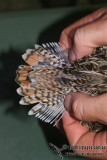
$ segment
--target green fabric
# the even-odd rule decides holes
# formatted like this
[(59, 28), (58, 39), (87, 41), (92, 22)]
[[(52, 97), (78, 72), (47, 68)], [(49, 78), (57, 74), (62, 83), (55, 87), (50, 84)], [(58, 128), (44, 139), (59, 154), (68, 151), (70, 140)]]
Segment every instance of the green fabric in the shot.
[[(37, 119), (33, 116), (27, 116), (28, 111), (32, 106), (21, 106), (18, 102), (21, 98), (16, 92), (17, 85), (14, 80), (16, 75), (15, 72), (19, 64), (25, 64), (21, 58), (21, 54), (25, 52), (25, 50), (29, 48), (33, 48), (35, 43), (39, 44), (51, 41), (58, 41), (61, 32), (63, 28), (70, 24), (74, 21), (85, 15), (100, 6), (95, 7), (85, 6), (87, 7), (73, 8), (64, 8), (43, 10), (31, 11), (10, 13), (0, 14), (0, 160), (34, 160), (39, 159), (43, 160), (48, 159), (52, 159), (56, 160), (60, 158), (55, 152), (51, 150), (51, 147), (49, 147), (49, 142), (61, 148), (63, 144), (67, 144), (67, 140), (56, 128), (42, 122)], [(69, 158), (66, 156), (64, 156), (64, 159), (85, 159), (87, 158), (77, 157), (74, 156)]]

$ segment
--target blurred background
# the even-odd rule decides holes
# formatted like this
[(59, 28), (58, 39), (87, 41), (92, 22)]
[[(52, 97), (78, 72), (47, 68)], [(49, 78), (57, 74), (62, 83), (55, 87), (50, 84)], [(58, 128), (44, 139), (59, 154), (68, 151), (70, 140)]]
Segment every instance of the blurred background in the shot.
[[(77, 20), (101, 7), (107, 6), (107, 0), (0, 0), (0, 92), (0, 155), (0, 160), (49, 160), (47, 159), (55, 160), (59, 160), (58, 154), (49, 144), (53, 144), (57, 147), (61, 149), (64, 144), (69, 145), (65, 135), (60, 132), (57, 128), (52, 126), (37, 119), (33, 116), (28, 116), (28, 111), (34, 106), (22, 106), (19, 104), (20, 96), (16, 93), (16, 89), (20, 86), (15, 82), (16, 72), (18, 65), (25, 64), (22, 58), (22, 54), (29, 48), (34, 48), (34, 44), (38, 44), (50, 42), (58, 42), (61, 33), (63, 29)], [(67, 157), (63, 152), (64, 160), (86, 160), (86, 157), (76, 157), (78, 156)]]
[(73, 6), (88, 5), (98, 4), (102, 4), (107, 2), (107, 0), (17, 0), (19, 1), (15, 0), (0, 0), (0, 12), (15, 11), (23, 10), (36, 9), (47, 8), (60, 7)]

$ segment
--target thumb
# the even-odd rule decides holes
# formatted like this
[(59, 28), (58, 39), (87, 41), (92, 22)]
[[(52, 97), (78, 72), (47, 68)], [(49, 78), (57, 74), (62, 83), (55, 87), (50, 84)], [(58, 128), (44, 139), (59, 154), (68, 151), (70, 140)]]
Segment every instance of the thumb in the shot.
[(70, 93), (66, 95), (64, 105), (65, 103), (65, 109), (69, 112), (73, 114), (78, 120), (94, 122), (96, 121), (104, 124), (107, 124), (107, 93), (103, 94), (99, 96), (89, 96), (88, 94), (76, 92), (77, 93)]
[(77, 29), (74, 35), (73, 44), (72, 48), (69, 55), (71, 60), (75, 61), (76, 60), (82, 58), (84, 56), (86, 56), (93, 52), (94, 48), (104, 45), (106, 45), (107, 43), (107, 34), (105, 34), (107, 30), (107, 14), (104, 15), (100, 18), (95, 21), (81, 27)]

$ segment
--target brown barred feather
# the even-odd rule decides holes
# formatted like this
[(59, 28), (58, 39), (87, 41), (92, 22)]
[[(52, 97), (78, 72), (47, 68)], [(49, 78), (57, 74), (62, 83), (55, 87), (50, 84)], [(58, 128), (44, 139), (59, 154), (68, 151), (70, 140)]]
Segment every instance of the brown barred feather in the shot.
[[(35, 44), (35, 49), (28, 49), (24, 55), (22, 55), (23, 58), (28, 65), (29, 66), (22, 65), (18, 67), (16, 81), (20, 86), (17, 90), (18, 94), (24, 97), (20, 100), (20, 104), (24, 105), (35, 104), (35, 106), (29, 111), (29, 115), (35, 114), (35, 116), (48, 123), (53, 123), (56, 117), (59, 121), (65, 112), (64, 105), (64, 99), (65, 95), (69, 92), (83, 92), (89, 94), (93, 96), (102, 94), (107, 92), (107, 45), (96, 49), (94, 53), (87, 57), (81, 59), (74, 63), (68, 61), (68, 56), (66, 51), (62, 49), (58, 43), (50, 43), (44, 44), (41, 46)], [(81, 122), (82, 125), (87, 124), (90, 131), (100, 131), (103, 127), (103, 125), (97, 122)]]

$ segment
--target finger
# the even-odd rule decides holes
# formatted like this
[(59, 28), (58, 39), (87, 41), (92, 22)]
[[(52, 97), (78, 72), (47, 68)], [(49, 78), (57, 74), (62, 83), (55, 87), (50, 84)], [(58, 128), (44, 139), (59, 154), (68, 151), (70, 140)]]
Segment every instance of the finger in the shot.
[[(74, 36), (74, 40), (73, 44), (74, 43), (72, 47), (73, 51), (71, 49), (70, 56), (71, 60), (74, 60), (79, 59), (86, 55), (86, 56), (93, 52), (94, 48), (104, 45), (106, 45), (107, 43), (107, 34), (105, 34), (107, 30), (107, 14), (105, 14), (100, 20), (96, 20), (96, 21), (82, 27), (77, 29)], [(74, 56), (75, 53), (75, 58)]]
[[(79, 121), (71, 115), (69, 114), (71, 113), (66, 112), (62, 118), (63, 123), (63, 127), (65, 131), (67, 137), (70, 143), (70, 144), (75, 145), (82, 135), (88, 132), (88, 128), (85, 124), (83, 127), (80, 123), (80, 121)], [(73, 131), (73, 135), (72, 133)], [(76, 136), (73, 136), (74, 135)]]
[(69, 93), (65, 98), (65, 106), (66, 110), (72, 113), (78, 120), (87, 121), (93, 121), (93, 122), (97, 121), (104, 124), (107, 124), (107, 93), (104, 94), (99, 96), (90, 96), (84, 93)]
[(66, 28), (64, 29), (61, 35), (60, 40), (60, 44), (61, 44), (63, 48), (68, 49), (70, 49), (72, 45), (72, 42), (71, 42), (74, 35), (76, 29), (82, 26), (94, 21), (103, 15), (107, 11), (107, 7), (99, 9), (98, 10), (82, 18), (74, 23), (70, 25)]
[(55, 125), (58, 130), (64, 135), (65, 135), (63, 127), (62, 118), (59, 122), (58, 119), (55, 120)]
[[(80, 125), (79, 121), (74, 118), (67, 112), (66, 113), (63, 117), (63, 125), (66, 135), (71, 146), (75, 145), (76, 146), (84, 146), (89, 147), (87, 146), (92, 146), (93, 148), (89, 149), (85, 150), (87, 149), (74, 149), (74, 151), (81, 153), (102, 153), (105, 155), (100, 157), (99, 155), (94, 157), (95, 156), (88, 156), (89, 157), (98, 158), (102, 159), (107, 158), (107, 149), (95, 149), (94, 150), (94, 146), (102, 146), (100, 147), (105, 146), (106, 148), (107, 144), (107, 135), (106, 137), (107, 132), (106, 131), (97, 133), (93, 132), (88, 132), (86, 127), (85, 129), (85, 126)], [(87, 155), (85, 156), (87, 157)]]

